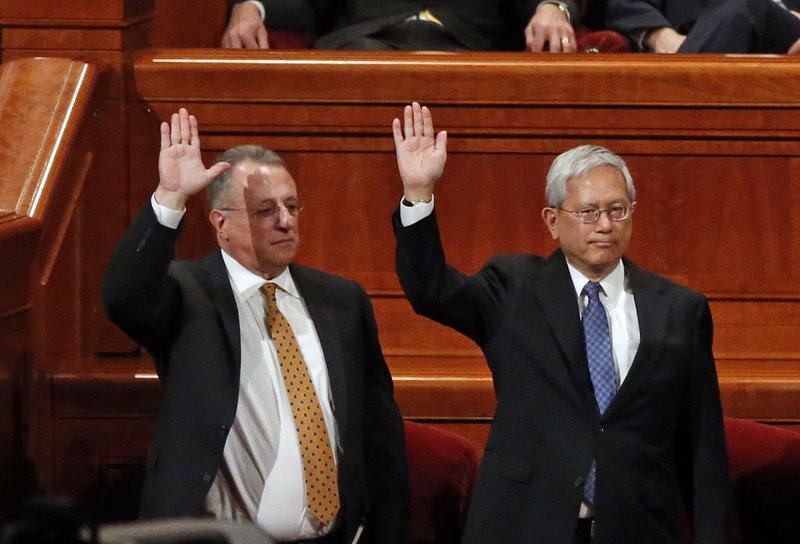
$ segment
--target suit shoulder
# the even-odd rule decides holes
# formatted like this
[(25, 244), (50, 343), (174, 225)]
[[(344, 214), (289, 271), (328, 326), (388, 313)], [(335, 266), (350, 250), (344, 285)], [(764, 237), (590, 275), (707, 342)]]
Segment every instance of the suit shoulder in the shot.
[(637, 267), (633, 278), (635, 290), (637, 285), (648, 286), (654, 287), (658, 291), (666, 294), (673, 299), (680, 299), (695, 303), (705, 303), (707, 297), (702, 293), (663, 276)]
[(529, 274), (534, 273), (538, 273), (543, 267), (547, 260), (540, 256), (532, 254), (498, 254), (489, 259), (483, 268), (484, 272), (490, 271), (502, 276), (510, 274), (513, 275), (522, 272)]
[(307, 285), (310, 281), (319, 288), (334, 292), (340, 292), (348, 295), (352, 295), (356, 292), (365, 293), (364, 288), (357, 281), (334, 274), (302, 265), (292, 264), (290, 268), (292, 274), (298, 283)]

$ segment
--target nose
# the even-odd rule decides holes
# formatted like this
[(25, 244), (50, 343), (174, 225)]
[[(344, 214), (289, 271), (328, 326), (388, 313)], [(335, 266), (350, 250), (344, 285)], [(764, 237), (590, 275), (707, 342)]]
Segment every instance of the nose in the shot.
[(607, 231), (612, 229), (613, 221), (610, 216), (610, 210), (601, 210), (600, 215), (596, 224), (598, 230)]
[(290, 222), (292, 217), (287, 207), (283, 204), (279, 204), (277, 210), (275, 220), (275, 224), (280, 227), (285, 228)]

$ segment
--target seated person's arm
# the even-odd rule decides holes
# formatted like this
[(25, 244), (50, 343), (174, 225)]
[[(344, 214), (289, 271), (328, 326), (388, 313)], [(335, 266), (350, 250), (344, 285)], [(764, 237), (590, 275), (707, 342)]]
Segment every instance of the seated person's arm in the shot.
[(577, 19), (577, 8), (574, 2), (568, 2), (552, 0), (541, 0), (538, 5), (534, 14), (528, 23), (524, 31), (526, 44), (526, 50), (534, 52), (548, 51), (555, 52), (575, 52), (577, 48), (573, 26), (573, 22)]

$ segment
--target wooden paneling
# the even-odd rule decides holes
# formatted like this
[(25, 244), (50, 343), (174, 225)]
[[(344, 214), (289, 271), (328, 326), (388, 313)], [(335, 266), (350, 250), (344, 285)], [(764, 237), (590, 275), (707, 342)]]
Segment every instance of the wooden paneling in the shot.
[[(406, 411), (416, 417), (486, 419), (494, 406), (489, 378), (476, 347), (455, 333), (415, 316), (403, 299), (394, 273), (393, 238), (388, 217), (401, 197), (389, 127), (405, 103), (414, 98), (432, 107), (438, 129), (448, 129), (448, 166), (437, 192), (437, 208), (449, 260), (464, 271), (475, 272), (490, 255), (500, 252), (550, 252), (554, 247), (540, 220), (545, 172), (557, 152), (586, 141), (607, 145), (627, 159), (638, 185), (635, 235), (628, 254), (641, 265), (708, 294), (717, 322), (716, 351), (726, 412), (794, 426), (800, 422), (800, 360), (792, 342), (799, 332), (795, 312), (800, 292), (798, 221), (794, 209), (800, 193), (797, 177), (800, 101), (797, 97), (799, 63), (787, 58), (615, 56), (561, 57), (506, 54), (386, 54), (326, 52), (240, 52), (172, 50), (143, 52), (131, 61), (130, 112), (131, 150), (145, 160), (131, 162), (131, 214), (135, 212), (154, 188), (148, 181), (156, 159), (153, 144), (158, 122), (184, 104), (198, 117), (207, 158), (237, 143), (255, 142), (277, 150), (286, 160), (308, 204), (302, 219), (301, 262), (360, 280), (372, 295), (384, 345)], [(197, 257), (213, 246), (201, 198), (190, 210), (179, 253)], [(479, 408), (475, 412), (460, 406), (472, 399)]]
[(0, 124), (3, 128), (0, 144), (0, 251), (2, 262), (0, 269), (0, 465), (5, 476), (0, 481), (0, 521), (5, 521), (13, 510), (17, 499), (30, 485), (26, 444), (34, 401), (27, 389), (34, 380), (37, 339), (36, 312), (42, 285), (46, 284), (64, 240), (87, 169), (84, 152), (76, 143), (97, 77), (97, 69), (86, 63), (61, 59), (39, 58), (3, 64), (0, 73)]
[(233, 0), (155, 0), (155, 10), (156, 16), (153, 22), (153, 35), (152, 46), (157, 47), (206, 47), (211, 48), (218, 47), (226, 24), (227, 12), (227, 4)]

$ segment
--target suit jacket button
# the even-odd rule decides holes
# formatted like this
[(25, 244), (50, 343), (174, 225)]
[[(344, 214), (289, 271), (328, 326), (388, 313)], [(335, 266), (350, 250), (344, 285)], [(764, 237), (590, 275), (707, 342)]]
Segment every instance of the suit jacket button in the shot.
[(203, 474), (202, 478), (204, 482), (210, 482), (211, 480), (211, 475), (207, 472)]
[(605, 429), (604, 428), (602, 425), (596, 425), (595, 427), (595, 431), (598, 433), (603, 433)]
[(575, 487), (579, 487), (583, 485), (584, 483), (584, 478), (580, 476), (576, 478), (574, 483)]

